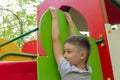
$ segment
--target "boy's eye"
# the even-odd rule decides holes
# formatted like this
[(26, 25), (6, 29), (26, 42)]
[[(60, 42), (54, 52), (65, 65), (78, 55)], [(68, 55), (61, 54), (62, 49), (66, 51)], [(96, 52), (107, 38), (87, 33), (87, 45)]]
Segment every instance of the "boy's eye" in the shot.
[(72, 51), (67, 51), (68, 54), (72, 53), (70, 52)]

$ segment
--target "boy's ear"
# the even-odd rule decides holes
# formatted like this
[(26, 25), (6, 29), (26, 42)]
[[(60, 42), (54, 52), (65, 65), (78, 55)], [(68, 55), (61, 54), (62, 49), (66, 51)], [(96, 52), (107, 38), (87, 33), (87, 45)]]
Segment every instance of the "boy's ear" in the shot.
[(80, 59), (82, 59), (82, 60), (86, 58), (87, 54), (86, 55), (86, 51), (81, 51), (80, 54)]

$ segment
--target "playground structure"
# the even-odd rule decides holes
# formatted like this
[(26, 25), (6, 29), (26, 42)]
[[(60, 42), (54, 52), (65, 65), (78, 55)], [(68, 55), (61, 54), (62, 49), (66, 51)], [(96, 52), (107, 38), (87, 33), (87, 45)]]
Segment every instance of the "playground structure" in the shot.
[[(38, 6), (37, 11), (37, 26), (39, 26), (40, 20), (43, 14), (48, 8), (48, 7), (53, 6), (62, 10), (70, 13), (74, 20), (76, 25), (79, 26), (81, 26), (77, 28), (81, 31), (88, 31), (90, 35), (90, 37), (94, 38), (98, 47), (100, 63), (99, 67), (103, 68), (102, 69), (102, 74), (103, 80), (118, 80), (120, 79), (119, 74), (119, 68), (120, 64), (118, 63), (117, 59), (119, 59), (119, 49), (117, 49), (119, 45), (118, 41), (120, 38), (116, 35), (120, 33), (119, 30), (119, 28), (114, 30), (112, 29), (110, 24), (119, 24), (120, 22), (120, 18), (119, 20), (120, 14), (120, 10), (115, 6), (108, 0), (98, 0), (90, 1), (92, 0), (87, 1), (77, 0), (76, 1), (72, 0), (63, 0), (65, 1), (59, 0), (45, 0), (43, 3)], [(37, 68), (37, 64), (39, 63), (36, 63), (37, 59), (36, 60), (37, 55), (39, 56), (43, 56), (47, 55), (45, 54), (40, 42), (39, 32), (38, 35), (38, 39), (34, 41), (27, 42), (27, 43), (23, 45), (23, 47), (22, 51), (19, 50), (14, 43), (11, 43), (15, 40), (17, 40), (17, 39), (33, 32), (39, 30), (39, 27), (35, 29), (23, 35), (19, 36), (18, 37), (7, 42), (5, 39), (1, 39), (0, 42), (1, 42), (0, 45), (1, 49), (0, 50), (0, 56), (4, 56), (2, 57), (0, 57), (1, 60), (0, 65), (0, 70), (1, 68), (0, 75), (0, 79), (3, 80), (38, 80), (36, 79), (41, 80), (39, 74), (40, 71), (38, 70), (40, 65)], [(102, 78), (99, 79), (99, 76), (97, 80), (101, 80)], [(47, 72), (46, 75), (43, 76), (47, 76)], [(36, 72), (39, 71), (38, 73)]]

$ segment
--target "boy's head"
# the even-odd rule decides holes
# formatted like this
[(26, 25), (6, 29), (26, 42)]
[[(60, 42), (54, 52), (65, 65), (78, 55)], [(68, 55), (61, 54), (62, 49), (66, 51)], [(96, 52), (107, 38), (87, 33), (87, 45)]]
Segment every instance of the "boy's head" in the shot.
[(64, 47), (65, 51), (64, 57), (69, 61), (70, 61), (71, 64), (77, 65), (81, 63), (82, 61), (85, 65), (87, 63), (89, 55), (91, 50), (91, 46), (88, 38), (84, 36), (70, 36), (65, 42), (65, 43)]

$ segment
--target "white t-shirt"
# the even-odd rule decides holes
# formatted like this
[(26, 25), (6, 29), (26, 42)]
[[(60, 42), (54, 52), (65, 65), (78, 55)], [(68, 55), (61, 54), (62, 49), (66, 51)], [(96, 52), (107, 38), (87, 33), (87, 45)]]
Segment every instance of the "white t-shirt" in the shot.
[(74, 66), (75, 65), (70, 65), (70, 63), (64, 58), (63, 58), (58, 66), (58, 69), (60, 73), (61, 77), (62, 80), (90, 80), (90, 73), (92, 72), (90, 67), (87, 67), (88, 70), (87, 71), (85, 70), (80, 69)]

